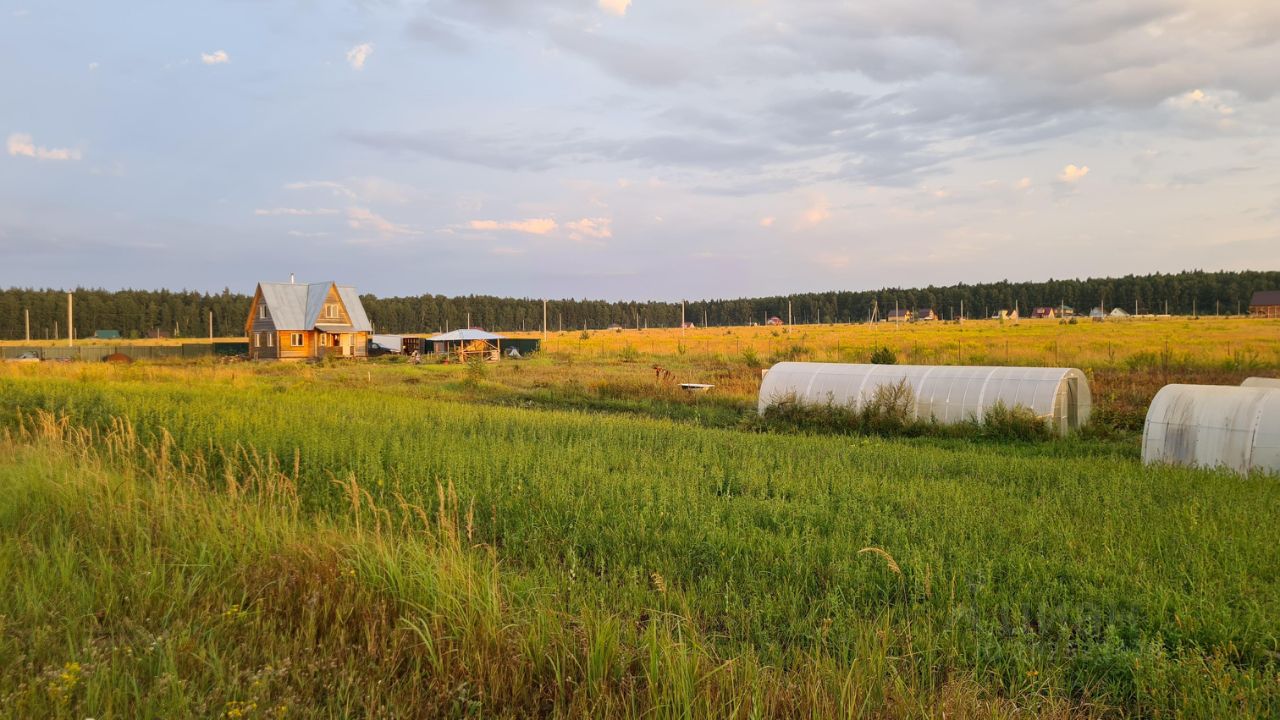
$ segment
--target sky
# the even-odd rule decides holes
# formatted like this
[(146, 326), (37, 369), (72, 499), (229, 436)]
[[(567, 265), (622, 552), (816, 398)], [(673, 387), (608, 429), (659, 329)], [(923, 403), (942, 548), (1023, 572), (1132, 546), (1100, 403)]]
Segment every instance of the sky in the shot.
[(1280, 2), (1251, 0), (459, 0), (91, 2), (0, 0), (0, 286), (142, 288), (250, 291), (260, 280), (337, 280), (380, 295), (465, 294), (665, 300), (1207, 269), (1280, 269)]

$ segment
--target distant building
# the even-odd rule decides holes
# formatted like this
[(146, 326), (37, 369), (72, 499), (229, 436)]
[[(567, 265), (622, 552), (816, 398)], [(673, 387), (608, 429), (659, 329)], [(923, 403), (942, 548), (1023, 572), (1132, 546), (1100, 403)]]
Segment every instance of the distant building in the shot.
[(1280, 290), (1254, 292), (1250, 303), (1249, 312), (1251, 317), (1262, 318), (1280, 318)]
[(1113, 319), (1121, 319), (1128, 318), (1132, 315), (1130, 313), (1118, 307), (1114, 307), (1111, 312), (1107, 315)]
[(940, 318), (932, 308), (927, 308), (922, 310), (917, 310), (915, 319), (919, 321), (935, 321)]
[(915, 316), (911, 310), (903, 309), (894, 309), (896, 310), (889, 311), (886, 317), (887, 321), (892, 322), (908, 322)]
[(1090, 311), (1089, 316), (1093, 321), (1098, 322), (1104, 321), (1106, 319), (1106, 315), (1103, 310), (1099, 307), (1095, 307)]
[(780, 326), (784, 324), (783, 320), (779, 317), (776, 316), (768, 317), (767, 324), (771, 326)]
[(681, 325), (682, 329), (692, 329), (696, 328), (695, 323), (686, 321)]
[(318, 283), (258, 283), (245, 327), (249, 342), (250, 359), (319, 359), (327, 356), (348, 357), (366, 357), (372, 327), (355, 288), (330, 281)]
[(1019, 319), (1019, 312), (1016, 308), (1012, 310), (1002, 309), (997, 312), (998, 313), (992, 315), (992, 319), (1007, 320), (1015, 320)]
[(94, 335), (94, 339), (101, 340), (116, 340), (122, 338), (120, 331), (111, 329), (100, 329), (95, 331)]
[(147, 337), (151, 339), (171, 339), (171, 334), (167, 331), (157, 328), (155, 328), (147, 332)]
[(1051, 319), (1058, 316), (1058, 309), (1050, 306), (1034, 307), (1032, 317), (1034, 318)]

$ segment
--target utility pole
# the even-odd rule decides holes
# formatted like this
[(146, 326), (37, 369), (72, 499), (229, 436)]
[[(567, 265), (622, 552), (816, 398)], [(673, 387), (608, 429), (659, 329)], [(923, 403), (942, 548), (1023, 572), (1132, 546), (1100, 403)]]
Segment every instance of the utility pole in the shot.
[(67, 307), (68, 329), (68, 347), (74, 346), (73, 302), (73, 296), (71, 292), (67, 292)]
[(707, 328), (709, 324), (708, 319), (708, 314), (707, 310), (704, 305), (704, 310), (703, 314), (704, 316), (704, 320), (703, 329)]
[(545, 344), (547, 337), (547, 302), (544, 298), (542, 305), (543, 312), (542, 315), (542, 339)]
[(788, 320), (787, 322), (788, 328), (793, 324), (792, 301), (788, 298)]
[(900, 321), (900, 311), (899, 302), (897, 298), (895, 298), (895, 310), (894, 314), (895, 324), (895, 329), (899, 329)]
[(214, 336), (213, 323), (213, 313), (211, 309), (208, 314), (209, 339), (213, 340)]
[(25, 323), (25, 336), (26, 342), (30, 343), (30, 326), (29, 309), (24, 309)]
[(682, 300), (681, 305), (680, 327), (681, 331), (681, 336), (683, 337), (685, 333), (685, 326), (686, 322), (685, 317), (685, 301)]

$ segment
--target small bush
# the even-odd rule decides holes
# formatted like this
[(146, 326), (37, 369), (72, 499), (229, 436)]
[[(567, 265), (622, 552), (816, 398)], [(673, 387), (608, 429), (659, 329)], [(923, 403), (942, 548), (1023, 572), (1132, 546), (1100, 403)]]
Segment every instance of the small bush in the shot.
[(580, 340), (588, 340), (592, 337), (588, 330), (585, 329), (580, 332), (579, 337)]
[(1048, 439), (1053, 435), (1048, 423), (1031, 409), (1021, 405), (1009, 406), (998, 402), (986, 411), (981, 426), (981, 435), (991, 438), (1022, 441)]
[(895, 365), (898, 361), (895, 352), (886, 346), (876, 347), (870, 355), (870, 364), (876, 364)]
[(639, 360), (640, 354), (638, 350), (632, 345), (629, 343), (619, 351), (619, 359), (625, 363), (633, 363)]
[(476, 386), (488, 376), (489, 369), (487, 363), (481, 359), (475, 359), (467, 362), (465, 382), (468, 386)]
[(761, 366), (761, 361), (757, 352), (752, 348), (748, 347), (742, 351), (742, 359), (747, 366), (753, 368), (757, 368)]

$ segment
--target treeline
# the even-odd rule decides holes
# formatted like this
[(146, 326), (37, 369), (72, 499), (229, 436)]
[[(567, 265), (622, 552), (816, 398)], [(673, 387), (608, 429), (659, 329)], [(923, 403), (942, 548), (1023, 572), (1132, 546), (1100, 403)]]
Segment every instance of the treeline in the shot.
[[(1097, 305), (1139, 313), (1228, 314), (1246, 312), (1253, 291), (1280, 288), (1280, 271), (1197, 272), (1037, 282), (1008, 282), (917, 288), (889, 288), (873, 291), (837, 291), (766, 297), (693, 301), (685, 304), (685, 319), (698, 325), (740, 325), (764, 322), (773, 315), (796, 323), (864, 322), (876, 311), (882, 319), (893, 309), (934, 309), (943, 319), (987, 317), (1000, 309), (1019, 308), (1025, 316), (1036, 306), (1069, 306), (1084, 314)], [(74, 291), (76, 336), (87, 337), (99, 329), (119, 330), (125, 337), (145, 337), (158, 331), (177, 337), (207, 337), (210, 311), (215, 336), (241, 336), (251, 297), (226, 291), (219, 293), (132, 290), (112, 291), (79, 288)], [(380, 298), (364, 294), (365, 307), (377, 332), (431, 332), (470, 326), (500, 331), (537, 330), (542, 326), (543, 300), (474, 295), (459, 297), (432, 295)], [(680, 302), (615, 302), (562, 299), (547, 302), (547, 323), (550, 331), (606, 327), (614, 323), (627, 327), (674, 327), (681, 321)], [(66, 291), (12, 288), (0, 291), (0, 338), (21, 339), (25, 333), (24, 311), (29, 311), (32, 338), (66, 337)]]

